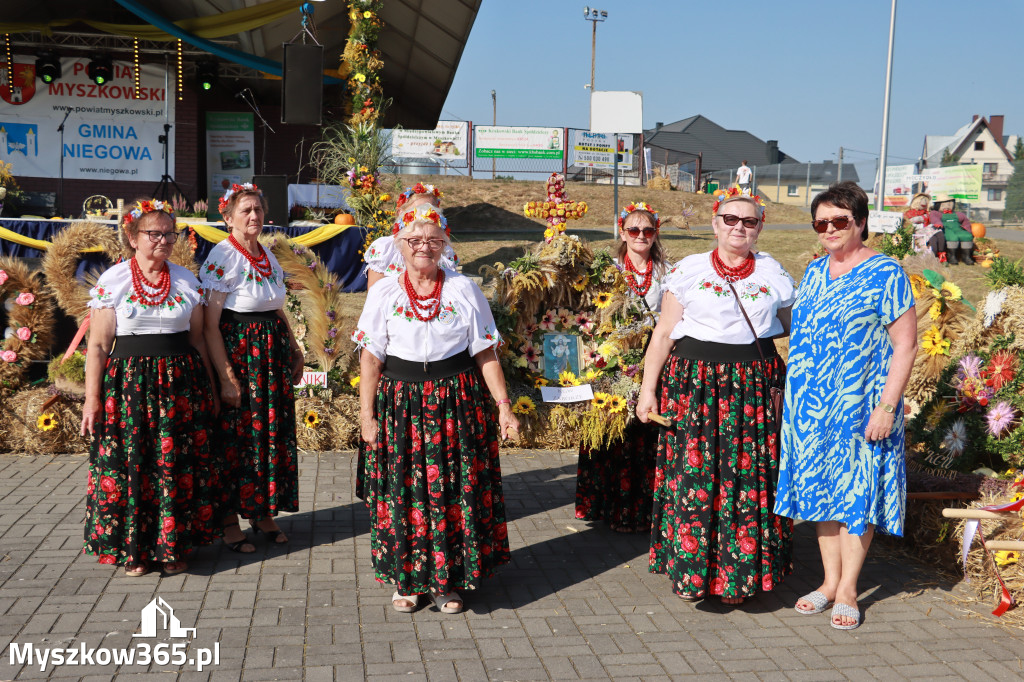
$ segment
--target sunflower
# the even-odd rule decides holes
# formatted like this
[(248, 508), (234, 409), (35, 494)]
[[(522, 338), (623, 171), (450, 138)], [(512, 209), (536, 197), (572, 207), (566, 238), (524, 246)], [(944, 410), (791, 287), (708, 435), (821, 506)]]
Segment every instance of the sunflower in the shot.
[(608, 404), (610, 396), (606, 393), (599, 392), (595, 392), (592, 404), (595, 408), (600, 409), (605, 408)]
[(962, 291), (959, 286), (946, 280), (941, 286), (940, 294), (942, 298), (954, 301), (958, 301), (962, 299)]
[(592, 368), (588, 368), (584, 376), (584, 380), (588, 382), (593, 382), (601, 373), (597, 372)]
[(569, 371), (564, 371), (559, 374), (558, 380), (560, 385), (564, 387), (580, 385), (580, 382), (574, 373)]
[(994, 558), (997, 565), (1001, 567), (1005, 567), (1017, 563), (1019, 556), (1019, 552), (1015, 551), (996, 551), (994, 554)]
[(612, 395), (609, 399), (608, 407), (610, 412), (615, 413), (622, 411), (626, 406), (627, 402), (625, 398), (619, 395)]
[(572, 282), (572, 286), (575, 291), (580, 292), (584, 290), (587, 284), (588, 276), (585, 274), (579, 276), (576, 280)]
[(534, 379), (534, 387), (537, 388), (548, 386), (549, 382), (545, 377), (539, 376)]
[(536, 410), (536, 405), (528, 396), (520, 396), (516, 401), (512, 407), (512, 412), (515, 414), (520, 414), (524, 415), (533, 414)]
[(601, 292), (594, 297), (594, 301), (598, 309), (602, 309), (606, 308), (611, 302), (612, 298), (612, 294), (609, 292)]
[(57, 424), (54, 413), (41, 414), (37, 419), (37, 429), (44, 431), (49, 431), (56, 427)]
[(306, 414), (304, 418), (304, 426), (311, 429), (316, 428), (320, 422), (319, 415), (315, 411), (311, 409)]
[(357, 375), (351, 378), (350, 377), (349, 383), (351, 387), (355, 388), (359, 386), (360, 381), (361, 377)]
[(929, 285), (927, 281), (923, 276), (916, 274), (910, 275), (910, 280), (915, 297), (920, 297), (922, 291), (924, 291)]
[(921, 347), (930, 355), (949, 355), (950, 341), (943, 338), (942, 332), (938, 327), (933, 325), (923, 336), (921, 343)]
[(944, 308), (942, 299), (935, 299), (931, 305), (928, 312), (932, 320), (938, 320), (942, 313)]

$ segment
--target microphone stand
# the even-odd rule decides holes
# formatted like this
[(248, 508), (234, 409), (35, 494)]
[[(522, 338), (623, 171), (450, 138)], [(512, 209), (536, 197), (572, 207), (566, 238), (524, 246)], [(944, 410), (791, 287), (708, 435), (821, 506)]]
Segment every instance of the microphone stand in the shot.
[(64, 214), (63, 207), (64, 194), (63, 193), (64, 167), (64, 139), (65, 123), (72, 111), (68, 108), (63, 119), (57, 129), (60, 134), (60, 152), (59, 181), (58, 194), (59, 198), (58, 205), (58, 215), (62, 218)]
[[(266, 175), (266, 156), (267, 130), (276, 133), (263, 116), (255, 102), (252, 91), (247, 87), (240, 92), (237, 96), (241, 99), (251, 108), (262, 124), (262, 141), (261, 164), (261, 175)], [(248, 92), (248, 97), (245, 96)]]

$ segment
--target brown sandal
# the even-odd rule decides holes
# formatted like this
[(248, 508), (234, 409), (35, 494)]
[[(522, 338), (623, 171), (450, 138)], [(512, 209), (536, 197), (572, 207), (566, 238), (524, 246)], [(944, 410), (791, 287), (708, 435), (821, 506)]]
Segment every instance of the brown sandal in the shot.
[(126, 577), (133, 578), (145, 576), (150, 572), (150, 568), (147, 562), (143, 561), (138, 561), (136, 562), (131, 562), (124, 565), (124, 573)]

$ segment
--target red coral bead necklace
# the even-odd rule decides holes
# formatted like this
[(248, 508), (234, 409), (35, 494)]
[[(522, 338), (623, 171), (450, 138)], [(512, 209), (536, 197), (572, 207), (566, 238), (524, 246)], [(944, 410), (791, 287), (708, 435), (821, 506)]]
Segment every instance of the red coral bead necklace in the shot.
[(133, 289), (140, 304), (151, 307), (155, 307), (164, 303), (170, 293), (170, 284), (169, 267), (165, 261), (156, 283), (151, 283), (144, 275), (134, 256), (130, 262)]
[[(625, 257), (625, 268), (624, 279), (631, 290), (639, 297), (644, 298), (649, 291), (652, 283), (653, 275), (653, 260), (649, 258), (644, 272), (640, 272), (632, 262), (628, 254)], [(642, 276), (640, 283), (636, 281)]]
[[(444, 270), (439, 270), (437, 280), (431, 293), (422, 296), (417, 293), (411, 282), (407, 271), (402, 275), (404, 288), (409, 299), (410, 308), (417, 319), (423, 322), (429, 321), (438, 316), (441, 306), (441, 292), (445, 277)], [(429, 300), (435, 300), (433, 304), (423, 303)]]
[(247, 249), (238, 242), (233, 234), (229, 234), (228, 239), (231, 245), (243, 255), (257, 273), (267, 278), (271, 277), (273, 273), (273, 269), (266, 252), (261, 245), (257, 243), (260, 255), (259, 258), (252, 256)]
[(711, 263), (717, 275), (728, 282), (735, 282), (747, 278), (754, 272), (755, 266), (755, 260), (753, 254), (749, 253), (741, 266), (733, 267), (726, 265), (719, 255), (719, 251), (717, 248), (711, 252)]

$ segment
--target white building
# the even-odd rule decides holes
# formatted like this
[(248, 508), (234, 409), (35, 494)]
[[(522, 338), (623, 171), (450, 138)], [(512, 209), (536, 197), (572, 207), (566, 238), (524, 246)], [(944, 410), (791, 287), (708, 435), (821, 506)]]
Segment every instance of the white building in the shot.
[(1019, 136), (1003, 134), (1004, 115), (993, 115), (987, 119), (975, 114), (973, 120), (951, 135), (926, 135), (920, 166), (921, 170), (940, 167), (943, 156), (947, 150), (959, 165), (982, 164), (982, 187), (978, 202), (971, 204), (971, 219), (1001, 221), (1005, 203), (1005, 192), (1013, 167), (1012, 151)]

